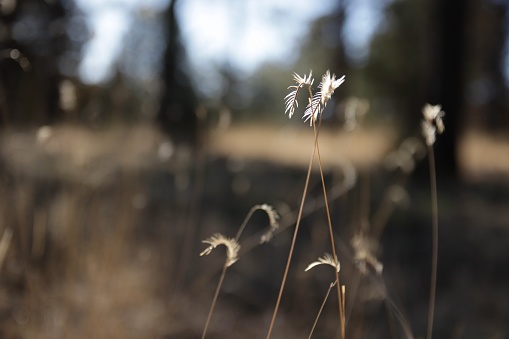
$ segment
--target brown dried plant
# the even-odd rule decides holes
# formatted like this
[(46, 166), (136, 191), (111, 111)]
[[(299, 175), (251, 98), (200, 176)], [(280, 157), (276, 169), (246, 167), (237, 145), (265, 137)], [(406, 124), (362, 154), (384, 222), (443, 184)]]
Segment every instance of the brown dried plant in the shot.
[(239, 239), (248, 222), (255, 211), (262, 210), (266, 212), (269, 219), (269, 229), (260, 237), (260, 243), (264, 243), (270, 241), (274, 232), (279, 228), (279, 215), (275, 209), (271, 205), (265, 204), (253, 206), (246, 216), (237, 233), (235, 238), (228, 238), (218, 232), (211, 237), (201, 242), (205, 243), (210, 245), (200, 253), (200, 256), (209, 255), (217, 246), (224, 245), (227, 250), (226, 258), (213, 299), (202, 335), (202, 339), (205, 338), (218, 297), (220, 291), (226, 274), (227, 269), (237, 261), (239, 257), (239, 252), (241, 247), (239, 243)]
[[(295, 73), (293, 78), (296, 84), (289, 87), (289, 89), (293, 89), (285, 98), (285, 112), (291, 118), (298, 106), (298, 95), (303, 88), (307, 89), (309, 95), (308, 100), (308, 104), (304, 112), (303, 117), (304, 121), (308, 121), (313, 128), (315, 138), (312, 153), (309, 164), (295, 228), (281, 285), (266, 339), (270, 339), (281, 301), (289, 270), (294, 250), (303, 211), (309, 183), (311, 171), (315, 155), (317, 153), (328, 222), (333, 256), (337, 258), (333, 234), (327, 195), (325, 185), (318, 141), (319, 129), (321, 124), (323, 111), (331, 98), (334, 92), (345, 80), (345, 76), (338, 79), (327, 70), (318, 86), (319, 90), (313, 94), (312, 87), (314, 81), (311, 70), (309, 74), (302, 77)], [(341, 326), (342, 337), (345, 338), (345, 326), (342, 308), (341, 293), (339, 281), (339, 275), (336, 271), (337, 286), (338, 290), (338, 301), (339, 315)]]

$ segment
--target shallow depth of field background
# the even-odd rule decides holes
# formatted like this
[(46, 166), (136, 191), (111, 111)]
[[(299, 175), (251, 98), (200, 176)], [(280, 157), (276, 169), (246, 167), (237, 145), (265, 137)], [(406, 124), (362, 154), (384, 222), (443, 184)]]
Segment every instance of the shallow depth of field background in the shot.
[[(409, 326), (416, 338), (425, 337), (431, 260), (431, 206), (427, 159), (423, 153), (409, 169), (397, 151), (406, 140), (420, 140), (421, 108), (427, 103), (443, 105), (446, 129), (435, 144), (438, 182), (440, 233), (435, 338), (506, 338), (509, 332), (509, 4), (494, 0), (446, 1), (407, 0), (279, 1), (138, 0), (0, 0), (0, 338), (200, 338), (224, 259), (222, 247), (205, 257), (198, 255), (207, 246), (200, 241), (218, 232), (232, 238), (252, 205), (268, 203), (281, 213), (281, 230), (269, 244), (257, 245), (256, 236), (269, 225), (262, 211), (254, 214), (240, 242), (244, 252), (227, 274), (209, 330), (209, 338), (265, 338), (283, 274), (313, 144), (313, 129), (299, 119), (307, 99), (303, 97), (292, 121), (284, 113), (284, 99), (294, 71), (303, 76), (313, 70), (316, 86), (325, 70), (347, 78), (325, 110), (320, 145), (342, 268), (340, 276), (347, 289), (347, 338), (402, 338), (401, 325)], [(306, 338), (334, 274), (324, 267), (304, 273), (305, 266), (330, 250), (319, 173), (315, 162), (304, 217), (273, 338)], [(375, 254), (384, 266), (383, 276), (358, 271), (352, 241), (367, 224), (384, 228)], [(336, 297), (330, 296), (313, 338), (335, 338), (338, 327)], [(353, 177), (356, 185), (344, 189)]]

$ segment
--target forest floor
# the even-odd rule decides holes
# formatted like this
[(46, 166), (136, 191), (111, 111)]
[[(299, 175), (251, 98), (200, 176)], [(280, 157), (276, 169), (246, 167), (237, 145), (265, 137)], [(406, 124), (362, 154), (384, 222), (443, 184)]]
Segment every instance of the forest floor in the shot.
[[(247, 250), (227, 274), (208, 338), (262, 338), (266, 334), (292, 235), (294, 213), (299, 204), (314, 139), (309, 128), (279, 127), (260, 125), (238, 125), (223, 131), (209, 132), (198, 152), (173, 144), (150, 126), (94, 131), (75, 126), (63, 126), (27, 131), (3, 133), (0, 154), (2, 169), (0, 214), (3, 219), (0, 244), (0, 336), (4, 338), (200, 338), (222, 263), (222, 252), (199, 258), (205, 246), (200, 241), (219, 231), (231, 237), (253, 204), (270, 203), (282, 214), (280, 231), (269, 245), (258, 246), (251, 241), (267, 222), (265, 215), (255, 214), (240, 244)], [(374, 219), (389, 187), (401, 181), (384, 170), (387, 154), (397, 148), (394, 131), (362, 129), (347, 133), (325, 128), (320, 135), (320, 150), (330, 194), (333, 222), (339, 226), (338, 241), (343, 283), (347, 286), (348, 338), (385, 338), (405, 324), (420, 338), (425, 333), (428, 300), (431, 244), (429, 190), (427, 177), (410, 178), (402, 185), (410, 197), (407, 207), (392, 209), (376, 254), (384, 266), (383, 276), (358, 273), (351, 243), (364, 212)], [(505, 265), (509, 260), (509, 141), (479, 132), (467, 132), (460, 141), (459, 154), (462, 181), (439, 186), (440, 216), (440, 249), (435, 337), (460, 338), (502, 338), (509, 335), (509, 275)], [(304, 217), (296, 255), (273, 338), (306, 338), (331, 278), (326, 270), (303, 274), (305, 266), (328, 250), (320, 182), (315, 166), (306, 207), (312, 212)], [(337, 308), (331, 295), (314, 338), (331, 338), (337, 329)], [(333, 190), (341, 186), (349, 163), (357, 170), (357, 185), (346, 194), (334, 197)]]

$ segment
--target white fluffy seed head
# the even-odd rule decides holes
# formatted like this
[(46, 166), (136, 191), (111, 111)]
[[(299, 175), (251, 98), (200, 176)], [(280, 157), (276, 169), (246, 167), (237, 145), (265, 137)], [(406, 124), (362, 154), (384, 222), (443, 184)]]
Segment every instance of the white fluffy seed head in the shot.
[(445, 112), (443, 112), (440, 105), (436, 105), (426, 104), (423, 108), (422, 112), (424, 120), (421, 123), (421, 130), (424, 138), (428, 146), (432, 146), (436, 139), (436, 133), (441, 134), (444, 132), (445, 128), (442, 118), (445, 116)]

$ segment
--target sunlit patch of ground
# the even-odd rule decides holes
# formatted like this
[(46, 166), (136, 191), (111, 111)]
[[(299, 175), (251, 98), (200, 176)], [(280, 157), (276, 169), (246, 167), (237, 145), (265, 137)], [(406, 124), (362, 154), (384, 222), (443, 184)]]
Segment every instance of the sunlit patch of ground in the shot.
[[(162, 135), (156, 128), (145, 125), (95, 131), (73, 125), (62, 125), (55, 127), (29, 131), (3, 133), (0, 152), (7, 165), (17, 172), (38, 172), (37, 176), (57, 171), (61, 177), (80, 175), (85, 168), (88, 173), (98, 166), (96, 175), (106, 175), (120, 167), (131, 171), (158, 165), (178, 153), (169, 140)], [(229, 129), (218, 132), (210, 132), (207, 140), (206, 151), (218, 156), (237, 157), (249, 160), (258, 160), (299, 167), (307, 167), (313, 149), (314, 135), (311, 127), (293, 126), (281, 126), (266, 124), (247, 124), (245, 125), (233, 125)], [(368, 168), (381, 164), (388, 153), (397, 148), (397, 132), (387, 128), (361, 128), (348, 132), (340, 128), (325, 128), (320, 131), (319, 140), (321, 159), (324, 166), (328, 167), (340, 165), (347, 161), (358, 168)], [(465, 178), (482, 179), (487, 176), (509, 174), (509, 138), (498, 137), (482, 131), (467, 131), (460, 140), (458, 154), (462, 174)]]
[(474, 131), (468, 131), (461, 139), (458, 151), (463, 174), (466, 178), (481, 179), (494, 175), (509, 175), (509, 138), (504, 138), (490, 134), (486, 132)]
[[(293, 166), (307, 166), (313, 149), (314, 139), (313, 128), (289, 127), (281, 127), (266, 125), (251, 124), (231, 127), (228, 131), (213, 134), (210, 139), (211, 151), (216, 154), (222, 155), (242, 157), (247, 159), (268, 161)], [(360, 129), (350, 132), (346, 132), (340, 129), (324, 129), (320, 131), (319, 140), (321, 159), (325, 167), (340, 165), (346, 160), (358, 167), (369, 167), (381, 162), (385, 156), (394, 146), (396, 134), (390, 130), (376, 129)]]
[[(249, 125), (232, 126), (229, 130), (212, 134), (210, 138), (210, 148), (212, 153), (221, 155), (241, 157), (248, 159), (274, 162), (294, 166), (307, 166), (311, 154), (314, 138), (312, 128), (286, 127), (253, 124)], [(396, 147), (397, 132), (389, 129), (376, 128), (365, 128), (348, 132), (338, 129), (325, 129), (320, 132), (319, 142), (322, 161), (326, 167), (341, 164), (344, 160), (348, 160), (356, 167), (370, 167), (382, 163), (386, 155)], [(492, 175), (509, 175), (509, 139), (497, 137), (481, 131), (469, 131), (464, 134), (460, 141), (458, 149), (460, 166), (464, 179), (482, 179)]]

